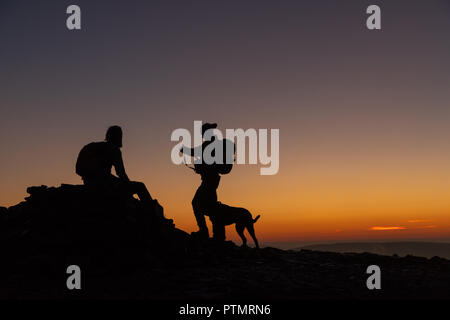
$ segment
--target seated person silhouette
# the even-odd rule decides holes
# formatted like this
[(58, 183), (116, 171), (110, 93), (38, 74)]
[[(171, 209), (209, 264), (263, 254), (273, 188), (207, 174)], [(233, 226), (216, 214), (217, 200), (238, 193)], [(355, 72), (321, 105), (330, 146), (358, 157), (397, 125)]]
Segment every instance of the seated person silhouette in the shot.
[[(115, 191), (132, 196), (136, 193), (139, 198), (147, 207), (152, 209), (159, 217), (163, 218), (162, 207), (151, 196), (143, 182), (130, 181), (126, 173), (120, 149), (122, 146), (122, 129), (118, 126), (110, 126), (106, 133), (105, 141), (99, 142), (93, 142), (83, 147), (78, 156), (76, 164), (76, 173), (82, 177), (84, 184), (98, 188)], [(114, 176), (111, 172), (113, 166), (118, 176)]]

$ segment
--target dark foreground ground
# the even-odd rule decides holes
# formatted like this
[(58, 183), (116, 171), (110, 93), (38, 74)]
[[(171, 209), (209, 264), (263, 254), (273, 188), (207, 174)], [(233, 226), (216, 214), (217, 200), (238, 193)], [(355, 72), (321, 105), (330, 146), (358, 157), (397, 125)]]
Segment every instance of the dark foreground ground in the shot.
[[(82, 272), (82, 289), (78, 291), (69, 291), (66, 287), (67, 274), (62, 264), (56, 264), (51, 268), (36, 268), (36, 262), (29, 261), (30, 270), (23, 265), (19, 268), (22, 273), (11, 270), (4, 280), (1, 290), (1, 298), (63, 299), (67, 298), (140, 299), (187, 301), (214, 301), (235, 300), (270, 301), (308, 299), (450, 299), (450, 261), (438, 258), (431, 259), (412, 257), (399, 258), (369, 254), (346, 254), (306, 251), (297, 252), (266, 248), (260, 250), (244, 249), (229, 245), (220, 253), (206, 253), (181, 260), (149, 257), (150, 261), (119, 270), (110, 265), (101, 268), (84, 263), (80, 264)], [(366, 268), (373, 263), (381, 268), (381, 290), (368, 290), (366, 286), (367, 277)]]
[[(147, 218), (153, 215), (135, 199), (121, 199), (113, 195), (101, 195), (82, 186), (63, 186), (56, 188), (29, 188), (30, 197), (18, 205), (0, 210), (0, 250), (2, 257), (0, 268), (0, 299), (142, 299), (170, 301), (279, 301), (305, 299), (361, 299), (368, 300), (391, 299), (450, 299), (450, 260), (435, 257), (431, 258), (384, 256), (365, 253), (333, 253), (304, 250), (300, 251), (288, 251), (271, 248), (253, 249), (236, 247), (233, 243), (217, 244), (213, 240), (201, 241), (171, 226), (164, 225), (161, 221)], [(68, 290), (66, 283), (68, 276), (66, 270), (69, 265), (78, 265), (81, 269), (81, 290)], [(369, 275), (366, 271), (369, 265), (378, 265), (381, 270), (381, 290), (369, 290), (365, 284)]]

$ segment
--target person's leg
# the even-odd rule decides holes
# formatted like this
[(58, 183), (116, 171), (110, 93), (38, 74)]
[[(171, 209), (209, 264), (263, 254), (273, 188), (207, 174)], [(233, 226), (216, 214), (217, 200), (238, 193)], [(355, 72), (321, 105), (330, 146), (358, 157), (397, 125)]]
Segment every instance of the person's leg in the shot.
[(196, 192), (196, 193), (192, 201), (192, 205), (197, 224), (199, 228), (199, 235), (209, 237), (209, 234), (204, 214), (204, 209), (201, 205), (202, 201), (202, 195), (201, 197), (202, 190), (199, 188)]
[(208, 235), (209, 234), (204, 214), (203, 214), (201, 209), (199, 208), (193, 203), (193, 207), (194, 215), (196, 219), (197, 224), (199, 228), (199, 232), (203, 234)]
[(221, 223), (220, 223), (213, 221), (213, 237), (215, 240), (224, 241), (225, 241), (225, 225), (224, 225)]
[(127, 188), (128, 190), (132, 195), (137, 194), (140, 200), (144, 202), (149, 202), (153, 200), (144, 183), (135, 181), (131, 181), (127, 182)]
[(139, 198), (148, 209), (152, 212), (154, 217), (163, 221), (170, 225), (174, 226), (172, 219), (169, 219), (164, 216), (164, 211), (163, 207), (159, 204), (157, 200), (153, 199), (147, 189), (144, 183), (134, 181), (130, 181), (125, 183), (126, 188), (127, 192), (132, 195), (137, 194)]

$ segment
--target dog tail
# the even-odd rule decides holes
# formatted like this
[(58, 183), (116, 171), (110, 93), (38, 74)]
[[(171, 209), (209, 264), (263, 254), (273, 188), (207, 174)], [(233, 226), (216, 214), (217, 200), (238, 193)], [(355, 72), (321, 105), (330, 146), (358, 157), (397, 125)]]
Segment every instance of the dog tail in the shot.
[(257, 221), (260, 217), (260, 215), (257, 215), (256, 218), (253, 219), (253, 223), (257, 222)]

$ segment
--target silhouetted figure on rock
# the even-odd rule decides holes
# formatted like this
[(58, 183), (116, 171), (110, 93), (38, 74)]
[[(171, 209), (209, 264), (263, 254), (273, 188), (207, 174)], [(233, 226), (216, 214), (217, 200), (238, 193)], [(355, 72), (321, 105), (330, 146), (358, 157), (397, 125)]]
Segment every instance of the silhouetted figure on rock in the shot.
[[(197, 148), (201, 148), (202, 159), (197, 163), (198, 159), (194, 159), (194, 171), (201, 176), (202, 183), (197, 190), (192, 201), (192, 205), (194, 213), (200, 231), (193, 234), (203, 238), (209, 238), (208, 229), (206, 225), (205, 216), (209, 216), (213, 224), (213, 235), (216, 240), (224, 240), (222, 233), (222, 228), (214, 225), (214, 215), (216, 214), (218, 206), (217, 190), (220, 180), (220, 174), (226, 174), (230, 172), (232, 167), (232, 163), (228, 163), (230, 157), (234, 159), (234, 145), (231, 141), (225, 140), (220, 140), (216, 141), (216, 136), (212, 135), (211, 140), (205, 140), (202, 145), (194, 148), (183, 147), (180, 151), (190, 156), (195, 157)], [(217, 163), (208, 164), (203, 161), (204, 151), (211, 143), (217, 143), (218, 148), (223, 148), (223, 161), (221, 164)], [(217, 128), (217, 123), (203, 123), (201, 130), (203, 139), (205, 139), (205, 131)], [(227, 152), (233, 151), (228, 157)], [(232, 150), (226, 150), (227, 146)], [(212, 154), (213, 158), (215, 154), (213, 150)], [(231, 147), (226, 145), (231, 143)]]
[[(220, 174), (211, 166), (204, 165), (202, 166), (197, 166), (195, 172), (200, 174), (202, 182), (196, 192), (192, 201), (192, 206), (199, 230), (196, 234), (203, 238), (208, 238), (209, 234), (205, 219), (205, 216), (210, 216), (213, 212), (217, 203), (217, 190), (220, 180)], [(217, 128), (217, 123), (204, 123), (202, 126), (202, 137), (207, 130)], [(183, 147), (181, 151), (193, 157), (195, 156), (195, 148), (191, 148)], [(203, 152), (208, 145), (214, 141), (214, 136), (211, 140), (202, 142), (201, 151), (203, 156)]]
[[(132, 196), (136, 193), (139, 198), (148, 208), (152, 209), (159, 218), (163, 218), (162, 208), (155, 199), (154, 201), (143, 182), (130, 181), (126, 173), (120, 148), (122, 147), (122, 129), (118, 126), (110, 126), (106, 133), (105, 141), (99, 142), (93, 142), (83, 147), (78, 156), (76, 164), (76, 173), (80, 175), (85, 185), (105, 191), (115, 192)], [(115, 177), (111, 172), (113, 166), (117, 175)], [(169, 218), (167, 221), (172, 222)]]

